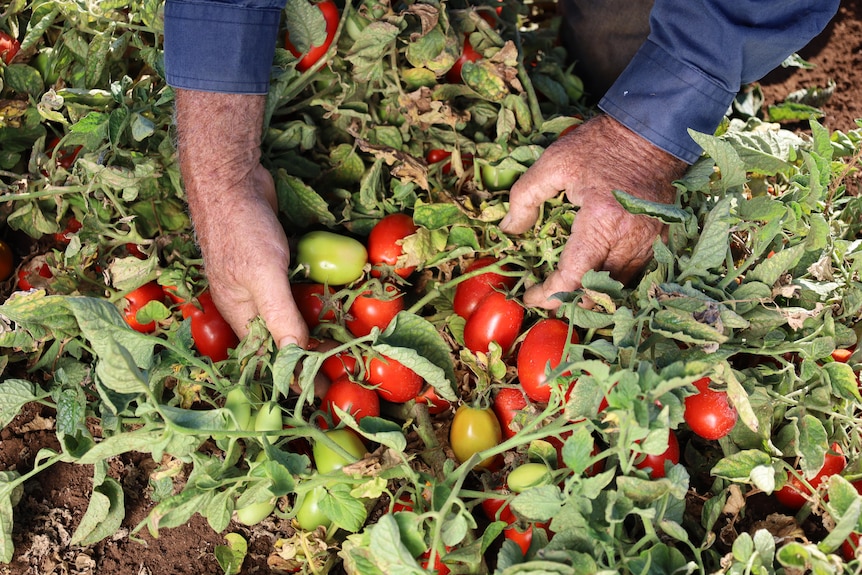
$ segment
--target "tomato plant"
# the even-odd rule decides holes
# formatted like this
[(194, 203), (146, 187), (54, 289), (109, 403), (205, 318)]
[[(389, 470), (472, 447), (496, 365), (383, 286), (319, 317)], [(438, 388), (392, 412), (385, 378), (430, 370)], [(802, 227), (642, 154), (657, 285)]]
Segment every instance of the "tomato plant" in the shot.
[(0, 281), (4, 281), (10, 277), (14, 268), (14, 260), (11, 248), (9, 246), (6, 242), (0, 240)]
[(331, 285), (345, 285), (353, 282), (361, 277), (366, 263), (368, 255), (364, 245), (354, 238), (326, 231), (315, 231), (303, 235), (298, 242), (297, 251), (297, 262), (305, 268), (308, 277), (314, 282)]
[[(556, 368), (562, 360), (568, 343), (577, 344), (579, 340), (577, 333), (573, 331), (569, 336), (569, 324), (559, 319), (541, 319), (531, 327), (520, 346), (517, 357), (517, 366), (518, 376), (521, 386), (526, 394), (531, 400), (541, 403), (547, 403), (551, 396), (551, 386), (547, 380), (546, 369), (552, 370)], [(568, 371), (563, 377), (570, 375)]]
[(656, 479), (665, 477), (665, 462), (669, 462), (676, 465), (680, 460), (680, 448), (677, 436), (674, 430), (669, 430), (668, 443), (667, 449), (662, 453), (658, 455), (654, 455), (646, 454), (643, 459), (635, 465), (641, 469), (648, 469), (651, 478)]
[(395, 403), (403, 403), (416, 398), (423, 386), (424, 380), (412, 370), (396, 360), (385, 357), (373, 357), (367, 360), (366, 381), (374, 386), (382, 399)]
[(378, 297), (369, 291), (364, 292), (355, 298), (346, 315), (345, 324), (353, 335), (359, 337), (370, 334), (374, 327), (384, 330), (399, 312), (404, 309), (403, 297), (399, 289), (391, 284), (385, 284), (384, 289), (387, 297)]
[(368, 259), (372, 266), (371, 276), (377, 277), (381, 276), (380, 267), (385, 266), (393, 267), (396, 274), (403, 278), (408, 277), (417, 267), (411, 266), (400, 268), (394, 268), (398, 259), (403, 253), (403, 246), (398, 242), (415, 233), (418, 228), (410, 216), (400, 213), (385, 215), (372, 229), (367, 240), (368, 250)]
[(457, 84), (462, 82), (461, 71), (465, 62), (475, 62), (483, 57), (471, 45), (467, 36), (465, 36), (464, 39), (463, 48), (460, 56), (455, 62), (453, 66), (447, 71), (446, 76), (449, 83)]
[(346, 451), (351, 458), (346, 457), (332, 448), (323, 441), (316, 441), (313, 446), (313, 458), (318, 473), (324, 474), (338, 469), (355, 461), (363, 458), (366, 452), (366, 448), (360, 437), (350, 429), (344, 428), (324, 431), (325, 435), (337, 445)]
[(322, 408), (331, 415), (333, 421), (336, 425), (341, 420), (332, 408), (335, 406), (352, 415), (357, 421), (366, 416), (380, 416), (379, 396), (375, 391), (352, 381), (346, 375), (332, 382), (322, 400)]
[[(463, 462), (467, 460), (474, 454), (491, 448), (502, 442), (502, 433), (499, 422), (491, 408), (479, 408), (466, 405), (462, 405), (456, 411), (451, 424), (449, 437), (451, 447), (458, 461)], [(489, 457), (476, 464), (481, 468), (491, 468), (497, 465), (497, 457)]]
[(20, 42), (4, 31), (0, 31), (0, 58), (4, 63), (8, 65), (16, 55), (20, 48)]
[(300, 52), (291, 42), (289, 32), (285, 35), (285, 47), (299, 60), (295, 66), (299, 71), (303, 72), (312, 67), (323, 58), (331, 46), (340, 21), (340, 14), (335, 3), (330, 0), (324, 0), (316, 5), (323, 15), (325, 23), (326, 38), (322, 45), (313, 46), (305, 53)]
[[(512, 289), (516, 283), (517, 278), (489, 271), (469, 278), (463, 281), (456, 286), (453, 302), (453, 307), (456, 314), (467, 320), (475, 310), (480, 301), (493, 291), (497, 290), (506, 291)], [(492, 256), (487, 256), (474, 260), (465, 270), (464, 274), (495, 264), (498, 260)], [(510, 271), (509, 266), (502, 266), (503, 271)]]
[(334, 322), (336, 318), (334, 309), (326, 306), (332, 304), (326, 300), (336, 292), (330, 287), (316, 283), (292, 283), (291, 288), (293, 296), (303, 318), (310, 329), (317, 327), (322, 321), (329, 322)]
[(500, 423), (503, 435), (507, 439), (515, 436), (517, 432), (510, 426), (516, 417), (527, 405), (527, 400), (520, 389), (507, 387), (499, 390), (494, 398), (493, 407), (495, 413)]
[(480, 301), (477, 308), (467, 319), (464, 330), (464, 339), (466, 347), (475, 353), (487, 353), (491, 342), (496, 342), (503, 350), (504, 354), (511, 348), (519, 334), (525, 311), (522, 305), (516, 301), (508, 298), (504, 293), (493, 291)]
[[(28, 264), (20, 268), (17, 275), (18, 281), (18, 289), (26, 291), (34, 288), (37, 284), (42, 282), (37, 278), (49, 279), (54, 277), (47, 263), (42, 263), (40, 266), (34, 259), (36, 266)], [(38, 267), (38, 271), (33, 268)]]
[(685, 408), (684, 417), (686, 422), (693, 432), (706, 439), (715, 440), (719, 439), (730, 433), (736, 422), (738, 417), (736, 410), (731, 406), (725, 392), (712, 390), (708, 387), (711, 381), (708, 377), (693, 382), (699, 393), (685, 397)]
[(228, 350), (235, 347), (240, 341), (231, 327), (223, 317), (213, 302), (211, 295), (207, 289), (197, 298), (200, 305), (200, 309), (190, 306), (182, 308), (188, 311), (190, 315), (192, 337), (195, 347), (201, 355), (208, 357), (213, 361), (224, 361), (228, 356)]
[(135, 330), (142, 333), (150, 333), (156, 330), (156, 323), (153, 321), (143, 324), (138, 322), (137, 317), (137, 313), (147, 304), (154, 301), (163, 302), (164, 293), (160, 285), (156, 281), (151, 281), (139, 287), (127, 294), (124, 298), (125, 303), (124, 316), (128, 324)]
[[(783, 505), (791, 509), (798, 510), (807, 502), (812, 493), (811, 489), (807, 486), (795, 475), (788, 474), (788, 481), (782, 488), (775, 492), (776, 499)], [(816, 489), (831, 476), (842, 473), (846, 465), (846, 460), (841, 447), (838, 443), (832, 443), (830, 448), (833, 453), (827, 453), (821, 469), (808, 482), (812, 489)]]

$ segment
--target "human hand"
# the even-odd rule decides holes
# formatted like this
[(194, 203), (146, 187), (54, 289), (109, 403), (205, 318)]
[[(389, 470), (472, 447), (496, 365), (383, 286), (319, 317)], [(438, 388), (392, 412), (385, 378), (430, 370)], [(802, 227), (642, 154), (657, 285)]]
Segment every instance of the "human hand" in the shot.
[(260, 163), (260, 138), (264, 97), (177, 90), (177, 122), (179, 134), (180, 163), (195, 231), (204, 259), (205, 269), (213, 299), (221, 314), (241, 338), (248, 333), (248, 324), (257, 314), (261, 316), (279, 348), (294, 343), (306, 348), (308, 341), (308, 329), (294, 301), (289, 284), (289, 247), (284, 231), (277, 217), (277, 200), (272, 176)]
[(523, 234), (536, 222), (541, 204), (563, 190), (571, 203), (579, 207), (569, 238), (562, 252), (557, 270), (548, 276), (544, 283), (533, 286), (526, 291), (523, 299), (527, 305), (552, 309), (559, 307), (560, 300), (550, 299), (554, 294), (579, 289), (584, 272), (592, 269), (609, 271), (618, 281), (627, 282), (644, 267), (652, 257), (652, 244), (657, 236), (666, 237), (666, 227), (652, 217), (631, 215), (613, 197), (612, 190), (618, 189), (643, 199), (664, 203), (673, 203), (675, 191), (671, 183), (684, 174), (687, 164), (656, 147), (609, 116), (603, 115), (590, 120), (549, 146), (540, 158), (513, 186), (510, 192), (509, 212), (499, 225), (508, 234)]

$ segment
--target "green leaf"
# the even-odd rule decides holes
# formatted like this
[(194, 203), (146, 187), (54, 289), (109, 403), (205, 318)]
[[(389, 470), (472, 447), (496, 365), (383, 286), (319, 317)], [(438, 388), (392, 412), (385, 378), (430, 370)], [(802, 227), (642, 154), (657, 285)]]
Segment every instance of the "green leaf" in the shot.
[(728, 340), (727, 336), (711, 326), (697, 320), (691, 313), (687, 313), (681, 310), (671, 308), (659, 310), (651, 318), (650, 327), (652, 331), (683, 342), (696, 344), (723, 343)]
[(350, 494), (351, 488), (347, 484), (340, 483), (327, 488), (327, 493), (321, 500), (319, 504), (322, 511), (332, 522), (347, 531), (354, 533), (360, 530), (366, 519), (367, 515), (365, 505)]
[(28, 335), (36, 342), (46, 341), (53, 338), (60, 339), (73, 337), (79, 334), (78, 324), (67, 303), (67, 298), (60, 296), (46, 296), (43, 291), (35, 291), (30, 293), (20, 292), (14, 293), (0, 308), (0, 315), (15, 323), (15, 332), (22, 332)]
[(681, 551), (664, 543), (660, 543), (652, 547), (641, 552), (638, 557), (632, 559), (630, 567), (632, 573), (640, 573), (646, 575), (673, 575), (684, 572), (686, 565), (686, 561)]
[(466, 536), (470, 527), (464, 514), (449, 515), (443, 522), (441, 534), (444, 545), (449, 546), (455, 546), (462, 542)]
[(690, 136), (703, 148), (705, 153), (714, 160), (721, 173), (720, 188), (724, 193), (733, 188), (746, 184), (747, 178), (743, 163), (739, 156), (730, 143), (711, 135), (699, 133), (689, 129)]
[(23, 95), (28, 94), (36, 99), (41, 94), (44, 88), (44, 83), (38, 71), (33, 67), (23, 64), (13, 64), (5, 67), (4, 72), (4, 79), (8, 87), (14, 91)]
[[(425, 572), (420, 569), (418, 564), (402, 541), (398, 523), (391, 514), (384, 514), (368, 531), (370, 537), (368, 547), (374, 560), (375, 567), (388, 575), (418, 575)], [(369, 571), (359, 570), (364, 573)]]
[(228, 533), (224, 537), (228, 544), (216, 546), (214, 551), (217, 562), (223, 571), (225, 575), (238, 575), (241, 571), (243, 563), (248, 551), (248, 545), (246, 540), (238, 533)]
[(823, 369), (827, 376), (834, 395), (852, 401), (862, 402), (859, 391), (857, 377), (851, 366), (841, 362), (829, 362), (824, 365)]
[(731, 226), (735, 219), (730, 213), (732, 198), (724, 198), (716, 204), (708, 214), (699, 238), (690, 259), (682, 264), (679, 281), (691, 276), (703, 276), (710, 270), (716, 269), (725, 263), (728, 247), (728, 240)]
[(23, 487), (19, 484), (20, 474), (16, 471), (0, 471), (0, 562), (7, 564), (11, 562), (14, 554), (13, 525), (13, 509), (23, 493)]
[(862, 514), (862, 499), (856, 497), (839, 517), (836, 524), (825, 538), (818, 543), (818, 548), (825, 553), (830, 553), (837, 549), (847, 540), (851, 533), (857, 530), (857, 525)]
[(647, 504), (657, 500), (669, 494), (671, 490), (671, 486), (669, 481), (665, 479), (659, 480), (646, 480), (634, 477), (625, 476), (617, 478), (617, 483), (620, 491), (623, 495), (632, 501), (642, 504)]
[(805, 478), (810, 479), (814, 477), (823, 466), (828, 446), (828, 435), (822, 422), (812, 414), (805, 414), (797, 423), (799, 431), (799, 440), (798, 447), (800, 458), (800, 468)]
[(637, 215), (646, 215), (659, 220), (666, 224), (679, 223), (683, 223), (693, 216), (690, 213), (673, 205), (655, 202), (643, 199), (620, 190), (613, 190), (612, 192), (616, 200), (630, 213)]
[(85, 78), (85, 83), (88, 88), (92, 88), (99, 85), (104, 71), (108, 63), (108, 53), (110, 49), (113, 38), (112, 29), (106, 29), (92, 36), (92, 39), (89, 45), (86, 61)]
[(801, 258), (804, 254), (805, 248), (803, 243), (795, 246), (778, 251), (770, 258), (764, 260), (750, 271), (746, 276), (745, 281), (747, 283), (752, 281), (761, 282), (769, 286), (773, 286), (778, 280), (780, 276), (790, 269), (796, 266)]
[[(71, 539), (71, 545), (92, 545), (117, 532), (121, 526), (125, 516), (124, 493), (121, 485), (114, 479), (110, 477), (104, 477), (101, 482), (94, 486), (89, 505)], [(95, 467), (107, 464), (102, 462)]]
[(313, 46), (321, 46), (326, 41), (326, 23), (322, 11), (306, 0), (287, 0), (284, 10), (285, 14), (285, 21), (287, 25), (290, 42), (300, 54), (304, 54)]
[(5, 428), (19, 412), (24, 405), (39, 398), (36, 394), (34, 384), (28, 380), (18, 379), (8, 379), (0, 383), (0, 429)]
[(743, 450), (727, 456), (720, 460), (712, 469), (711, 474), (715, 476), (720, 477), (734, 481), (747, 481), (751, 475), (752, 471), (759, 466), (770, 466), (773, 460), (768, 454), (758, 450)]
[(520, 516), (532, 521), (546, 521), (554, 517), (559, 510), (563, 503), (562, 496), (558, 487), (551, 485), (547, 485), (539, 487), (533, 488), (517, 495), (511, 503), (511, 508)]
[(566, 466), (570, 468), (575, 476), (582, 475), (589, 466), (593, 450), (595, 446), (595, 442), (589, 430), (585, 427), (581, 427), (570, 436), (565, 442), (562, 449), (562, 457)]

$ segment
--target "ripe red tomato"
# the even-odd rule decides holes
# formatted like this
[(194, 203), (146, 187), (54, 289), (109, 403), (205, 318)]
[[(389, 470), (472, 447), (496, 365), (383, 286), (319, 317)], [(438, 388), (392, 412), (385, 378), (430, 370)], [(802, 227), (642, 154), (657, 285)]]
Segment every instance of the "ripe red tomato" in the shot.
[(527, 401), (522, 390), (515, 388), (504, 388), (499, 390), (494, 399), (493, 406), (494, 411), (500, 423), (503, 435), (507, 440), (517, 434), (510, 426), (517, 414), (527, 407)]
[(207, 289), (197, 298), (201, 308), (197, 308), (192, 305), (188, 305), (183, 308), (183, 313), (190, 312), (191, 334), (195, 347), (200, 354), (208, 357), (215, 362), (227, 359), (229, 349), (235, 347), (240, 341), (231, 327), (218, 310), (212, 299), (211, 295)]
[(326, 39), (322, 45), (312, 47), (304, 54), (299, 52), (296, 48), (290, 41), (289, 32), (285, 35), (285, 46), (295, 57), (300, 58), (296, 66), (297, 70), (303, 72), (314, 66), (326, 53), (329, 49), (333, 41), (340, 19), (340, 15), (337, 6), (330, 0), (324, 0), (316, 5), (323, 15), (325, 20)]
[(18, 52), (20, 48), (20, 42), (4, 31), (0, 31), (0, 59), (2, 59), (5, 64), (9, 64)]
[(430, 149), (426, 156), (426, 162), (429, 164), (433, 164), (444, 161), (451, 157), (452, 153), (448, 151), (441, 149)]
[(643, 460), (636, 464), (636, 467), (640, 469), (650, 469), (649, 473), (651, 478), (656, 479), (665, 477), (665, 462), (669, 461), (673, 464), (679, 463), (680, 457), (680, 449), (677, 437), (674, 431), (670, 429), (667, 449), (661, 455), (646, 455)]
[[(482, 499), (480, 504), (483, 511), (490, 521), (494, 521), (498, 520), (510, 524), (516, 522), (517, 518), (510, 508), (508, 499), (493, 497), (491, 498)], [(509, 494), (501, 489), (494, 489), (503, 496)]]
[(420, 557), (420, 564), (425, 570), (438, 575), (449, 575), (451, 571), (449, 567), (442, 562), (441, 554), (439, 552), (435, 554), (435, 561), (432, 569), (429, 567), (430, 551), (425, 551)]
[(416, 397), (416, 402), (424, 402), (428, 407), (429, 414), (436, 415), (444, 412), (450, 409), (451, 405), (449, 401), (439, 396), (433, 386), (429, 385)]
[(55, 135), (46, 146), (46, 152), (53, 152), (54, 158), (56, 165), (67, 170), (73, 165), (78, 155), (83, 148), (83, 146), (79, 145), (72, 148), (65, 148), (54, 151), (57, 146), (60, 142), (61, 138)]
[(729, 403), (726, 392), (709, 390), (710, 379), (706, 377), (694, 382), (694, 386), (698, 389), (699, 393), (686, 397), (684, 401), (685, 408), (684, 419), (694, 433), (708, 440), (716, 440), (728, 435), (737, 421), (738, 415), (736, 411)]
[(461, 72), (464, 63), (469, 62), (474, 62), (482, 58), (482, 57), (471, 45), (467, 36), (465, 36), (463, 50), (461, 55), (446, 75), (448, 82), (453, 84), (462, 82)]
[(144, 324), (139, 323), (136, 318), (138, 311), (151, 301), (163, 301), (164, 293), (160, 285), (156, 281), (151, 281), (137, 288), (125, 296), (125, 304), (124, 316), (128, 324), (135, 330), (142, 333), (150, 333), (156, 330), (156, 325), (155, 321)]
[(322, 405), (323, 410), (330, 414), (335, 425), (341, 421), (332, 407), (337, 406), (344, 411), (351, 414), (357, 421), (366, 416), (376, 417), (380, 415), (379, 397), (375, 391), (352, 381), (345, 376), (333, 381), (323, 398)]
[(837, 349), (832, 352), (831, 356), (836, 362), (847, 363), (855, 350), (855, 346), (847, 349)]
[(532, 542), (533, 526), (529, 525), (524, 529), (517, 525), (510, 525), (503, 530), (505, 538), (515, 542), (519, 547), (525, 556)]
[(68, 220), (64, 229), (60, 232), (54, 233), (54, 238), (57, 243), (65, 245), (69, 244), (71, 240), (70, 235), (71, 235), (77, 232), (81, 229), (82, 225), (77, 219), (77, 218), (73, 216)]
[[(788, 482), (779, 490), (775, 494), (779, 502), (786, 507), (797, 511), (806, 503), (807, 499), (813, 492), (795, 475), (791, 475)], [(808, 482), (815, 490), (832, 475), (840, 474), (846, 466), (846, 459), (839, 443), (832, 443), (831, 448), (832, 453), (827, 453), (821, 470)]]
[(850, 561), (854, 559), (856, 550), (859, 548), (860, 537), (862, 537), (859, 533), (854, 532), (843, 542), (841, 547), (843, 558), (844, 556), (845, 561)]
[(330, 308), (324, 313), (328, 297), (335, 293), (333, 288), (316, 283), (295, 283), (291, 285), (291, 290), (295, 301), (305, 322), (310, 329), (317, 327), (323, 321), (330, 322), (334, 322), (336, 318), (334, 309)]
[(367, 360), (366, 380), (376, 387), (377, 392), (383, 400), (395, 403), (403, 403), (416, 398), (422, 388), (424, 380), (412, 370), (395, 360), (387, 357), (374, 357)]
[(464, 339), (466, 347), (475, 353), (487, 353), (491, 342), (496, 342), (502, 349), (505, 354), (514, 343), (519, 334), (525, 311), (517, 301), (508, 299), (505, 293), (493, 291), (479, 303), (477, 308), (466, 321), (464, 332)]
[(358, 362), (354, 356), (346, 353), (338, 353), (328, 357), (321, 363), (321, 370), (327, 377), (330, 381), (334, 381), (342, 377), (356, 374)]
[[(411, 216), (400, 213), (396, 213), (385, 216), (372, 228), (367, 241), (368, 249), (368, 260), (372, 265), (371, 276), (380, 277), (381, 273), (380, 266), (395, 266), (398, 258), (403, 252), (403, 247), (397, 242), (414, 233), (418, 229)], [(415, 269), (415, 265), (403, 268), (395, 268), (394, 272), (402, 278), (407, 278)]]
[[(463, 462), (467, 460), (474, 454), (491, 448), (502, 442), (502, 430), (493, 410), (477, 408), (463, 404), (456, 412), (451, 424), (449, 437), (452, 449), (458, 461)], [(488, 457), (476, 465), (480, 468), (491, 468), (496, 466), (498, 457)]]
[(31, 263), (18, 270), (18, 289), (26, 291), (32, 289), (37, 285), (43, 283), (39, 278), (51, 279), (53, 275), (47, 263), (42, 263), (37, 272), (34, 265)]
[(4, 281), (11, 276), (14, 268), (14, 260), (11, 248), (9, 246), (6, 242), (0, 240), (0, 281)]
[[(453, 303), (454, 312), (466, 320), (473, 313), (481, 300), (491, 292), (497, 290), (508, 290), (515, 286), (517, 278), (503, 275), (493, 272), (488, 272), (470, 278), (459, 283), (456, 287)], [(495, 264), (498, 260), (492, 256), (486, 256), (475, 260), (466, 268), (465, 273)], [(503, 266), (503, 270), (509, 270), (509, 266)]]
[(398, 313), (404, 309), (403, 297), (399, 289), (391, 284), (386, 284), (384, 288), (389, 299), (383, 300), (375, 298), (370, 292), (366, 292), (355, 299), (351, 306), (345, 319), (346, 326), (354, 336), (360, 337), (370, 334), (374, 326), (384, 330)]
[(569, 327), (567, 323), (558, 319), (542, 319), (533, 326), (528, 332), (520, 347), (517, 358), (517, 368), (519, 381), (524, 391), (531, 400), (541, 403), (547, 403), (550, 398), (552, 389), (547, 381), (546, 372), (546, 365), (550, 363), (551, 371), (559, 365), (564, 355), (567, 343), (577, 344), (579, 340), (577, 333), (573, 331), (569, 338)]

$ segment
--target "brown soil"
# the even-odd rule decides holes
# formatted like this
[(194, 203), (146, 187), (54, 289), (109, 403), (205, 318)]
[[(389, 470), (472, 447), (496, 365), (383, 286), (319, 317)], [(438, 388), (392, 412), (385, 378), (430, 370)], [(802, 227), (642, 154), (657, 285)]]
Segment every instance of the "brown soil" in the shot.
[[(207, 575), (222, 573), (214, 557), (214, 547), (226, 543), (221, 535), (214, 532), (200, 516), (196, 515), (187, 524), (164, 531), (155, 539), (144, 529), (133, 535), (132, 531), (147, 516), (154, 503), (148, 496), (148, 476), (156, 464), (142, 457), (122, 457), (111, 461), (111, 475), (123, 485), (127, 509), (123, 528), (115, 536), (91, 546), (71, 546), (69, 541), (87, 507), (92, 485), (92, 466), (58, 464), (27, 483), (24, 496), (15, 510), (14, 540), (16, 551), (12, 564), (0, 566), (0, 575)], [(788, 93), (814, 86), (824, 88), (832, 79), (836, 84), (834, 95), (820, 108), (827, 114), (822, 121), (829, 129), (847, 131), (857, 127), (854, 120), (862, 117), (862, 0), (850, 0), (843, 3), (838, 16), (821, 35), (799, 54), (816, 66), (813, 70), (790, 69), (773, 72), (762, 84), (767, 103), (782, 101)], [(59, 449), (53, 431), (52, 414), (35, 405), (29, 405), (0, 434), (0, 470), (17, 470), (25, 472), (31, 469), (37, 452), (44, 447)], [(249, 542), (250, 553), (243, 567), (243, 574), (270, 573), (266, 561), (276, 537), (282, 534), (284, 526), (267, 521), (253, 530), (232, 523), (227, 532), (240, 532)]]

